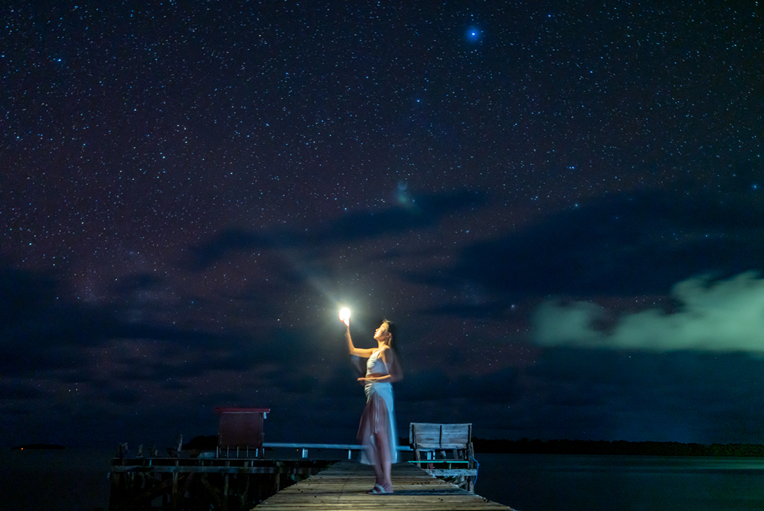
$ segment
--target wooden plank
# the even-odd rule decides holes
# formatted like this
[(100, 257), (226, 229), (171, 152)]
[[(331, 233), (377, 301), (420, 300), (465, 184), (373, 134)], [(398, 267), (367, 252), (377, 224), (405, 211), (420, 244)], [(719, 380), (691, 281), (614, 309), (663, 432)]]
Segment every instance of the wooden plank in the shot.
[(112, 467), (112, 473), (196, 473), (229, 474), (309, 474), (316, 471), (316, 467), (250, 467), (232, 466), (228, 467), (214, 466), (161, 466), (118, 466)]
[(419, 510), (442, 511), (452, 510), (477, 511), (513, 511), (510, 507), (490, 501), (430, 475), (423, 470), (407, 463), (393, 464), (392, 477), (394, 493), (387, 495), (370, 495), (366, 493), (374, 484), (374, 474), (370, 467), (351, 461), (344, 461), (336, 464), (318, 474), (285, 489), (262, 502), (256, 509), (268, 511), (293, 511), (302, 510), (319, 511), (328, 510), (367, 511), (383, 509), (385, 511)]

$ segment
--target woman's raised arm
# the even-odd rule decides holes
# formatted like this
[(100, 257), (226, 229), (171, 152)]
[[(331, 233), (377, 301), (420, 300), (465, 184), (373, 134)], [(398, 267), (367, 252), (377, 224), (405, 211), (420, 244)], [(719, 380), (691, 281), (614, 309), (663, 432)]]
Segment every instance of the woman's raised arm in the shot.
[(353, 344), (349, 328), (349, 321), (345, 322), (347, 328), (346, 333), (346, 338), (347, 338), (349, 354), (357, 356), (364, 358), (369, 358), (373, 353), (375, 349), (362, 349), (356, 348)]

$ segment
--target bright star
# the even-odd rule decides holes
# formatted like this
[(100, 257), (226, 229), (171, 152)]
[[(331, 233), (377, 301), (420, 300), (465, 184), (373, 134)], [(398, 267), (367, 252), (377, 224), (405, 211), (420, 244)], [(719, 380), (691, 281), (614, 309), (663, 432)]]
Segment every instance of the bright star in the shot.
[(467, 36), (468, 40), (472, 41), (476, 41), (479, 39), (480, 35), (480, 30), (479, 30), (475, 28), (471, 28), (467, 30)]

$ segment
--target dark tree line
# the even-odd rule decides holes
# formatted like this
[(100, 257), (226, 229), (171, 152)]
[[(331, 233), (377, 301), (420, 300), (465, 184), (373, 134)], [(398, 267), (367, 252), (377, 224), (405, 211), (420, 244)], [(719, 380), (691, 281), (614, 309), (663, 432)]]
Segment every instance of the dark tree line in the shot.
[(509, 440), (495, 440), (483, 439), (475, 437), (473, 441), (475, 453), (567, 454), (620, 455), (688, 456), (749, 457), (764, 457), (764, 445), (756, 444), (715, 444), (707, 445), (695, 443), (663, 442), (594, 441), (566, 440), (530, 440), (526, 438), (517, 441)]
[[(713, 444), (709, 445), (694, 443), (664, 442), (595, 441), (567, 440), (530, 440), (526, 438), (519, 440), (495, 440), (473, 437), (473, 444), (475, 453), (561, 454), (624, 455), (681, 456), (738, 457), (764, 457), (764, 444)], [(183, 450), (214, 450), (217, 445), (217, 435), (195, 437), (189, 442), (183, 445)], [(408, 445), (408, 438), (400, 437), (400, 445)]]

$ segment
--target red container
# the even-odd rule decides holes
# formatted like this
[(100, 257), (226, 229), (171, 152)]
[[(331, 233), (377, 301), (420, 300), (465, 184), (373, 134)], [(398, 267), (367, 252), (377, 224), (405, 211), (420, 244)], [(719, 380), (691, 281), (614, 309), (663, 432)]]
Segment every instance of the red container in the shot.
[(263, 445), (263, 423), (266, 415), (271, 409), (253, 408), (236, 408), (216, 407), (215, 410), (220, 416), (219, 422), (218, 447), (241, 447), (261, 449)]

